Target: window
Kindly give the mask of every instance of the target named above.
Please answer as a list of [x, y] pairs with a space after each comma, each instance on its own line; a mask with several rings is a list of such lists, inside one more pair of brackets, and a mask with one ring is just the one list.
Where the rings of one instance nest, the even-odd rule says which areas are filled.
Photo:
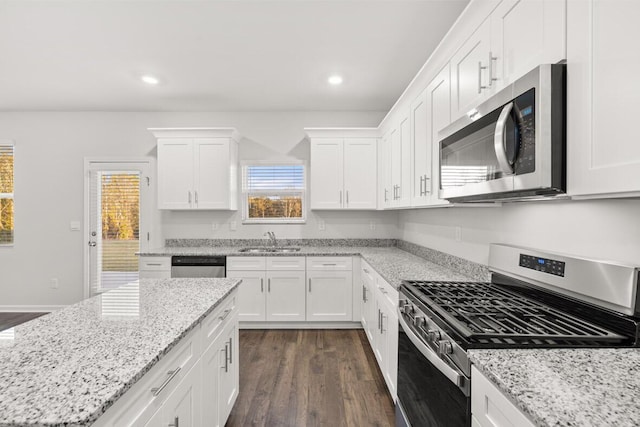
[[292, 223], [305, 221], [305, 197], [306, 181], [305, 166], [301, 164], [265, 164], [256, 163], [243, 165], [242, 170], [243, 208], [243, 220], [247, 223]]
[[4, 141], [0, 141], [0, 245], [9, 245], [14, 243], [14, 144]]

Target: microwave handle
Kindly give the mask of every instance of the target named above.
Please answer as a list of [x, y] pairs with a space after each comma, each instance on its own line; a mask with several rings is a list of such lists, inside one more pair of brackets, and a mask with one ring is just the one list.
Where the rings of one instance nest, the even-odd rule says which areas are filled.
[[512, 175], [514, 171], [512, 165], [508, 162], [505, 144], [506, 135], [505, 132], [507, 121], [513, 108], [513, 102], [511, 102], [505, 105], [500, 114], [496, 124], [496, 128], [494, 136], [494, 149], [499, 165], [506, 175]]

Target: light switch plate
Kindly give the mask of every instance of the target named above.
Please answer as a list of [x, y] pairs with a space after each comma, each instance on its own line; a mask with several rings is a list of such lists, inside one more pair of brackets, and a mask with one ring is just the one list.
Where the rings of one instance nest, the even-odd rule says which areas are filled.
[[325, 229], [325, 222], [323, 220], [319, 220], [321, 221], [318, 221], [318, 228], [320, 231], [324, 231]]
[[71, 221], [70, 224], [70, 230], [73, 231], [80, 231], [80, 226], [81, 228], [80, 221]]
[[229, 227], [231, 231], [236, 231], [237, 229], [237, 223], [236, 221], [232, 221], [229, 223]]

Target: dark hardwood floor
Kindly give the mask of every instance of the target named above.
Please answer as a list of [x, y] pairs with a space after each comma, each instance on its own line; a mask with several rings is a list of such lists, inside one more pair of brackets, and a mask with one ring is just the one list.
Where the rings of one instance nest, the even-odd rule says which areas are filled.
[[48, 313], [24, 313], [2, 312], [0, 315], [0, 331], [16, 326], [20, 324], [36, 318]]
[[363, 330], [240, 330], [240, 392], [226, 427], [259, 426], [394, 426], [394, 406]]

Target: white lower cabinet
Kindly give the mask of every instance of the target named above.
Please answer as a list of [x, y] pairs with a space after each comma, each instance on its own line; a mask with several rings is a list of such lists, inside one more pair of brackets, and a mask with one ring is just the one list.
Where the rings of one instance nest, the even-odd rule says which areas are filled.
[[352, 271], [352, 257], [307, 257], [307, 310], [306, 321], [352, 321], [352, 298], [353, 294]]
[[488, 379], [474, 366], [472, 366], [471, 377], [471, 401], [472, 423], [472, 427], [534, 427], [533, 422], [525, 415]]
[[397, 358], [398, 336], [398, 319], [397, 314], [398, 292], [369, 266], [366, 262], [362, 260], [363, 304], [363, 325], [371, 346], [388, 389], [395, 402], [397, 395]]
[[171, 256], [141, 256], [139, 259], [139, 278], [145, 278], [162, 279], [171, 277]]
[[237, 291], [234, 291], [210, 314], [122, 396], [115, 403], [107, 412], [94, 423], [93, 427], [121, 427], [125, 426], [146, 427], [161, 427], [224, 426], [238, 394], [239, 387], [238, 350], [238, 320]]
[[306, 317], [305, 296], [305, 270], [300, 271], [267, 271], [266, 313], [266, 320], [278, 322], [287, 321], [304, 321]]

